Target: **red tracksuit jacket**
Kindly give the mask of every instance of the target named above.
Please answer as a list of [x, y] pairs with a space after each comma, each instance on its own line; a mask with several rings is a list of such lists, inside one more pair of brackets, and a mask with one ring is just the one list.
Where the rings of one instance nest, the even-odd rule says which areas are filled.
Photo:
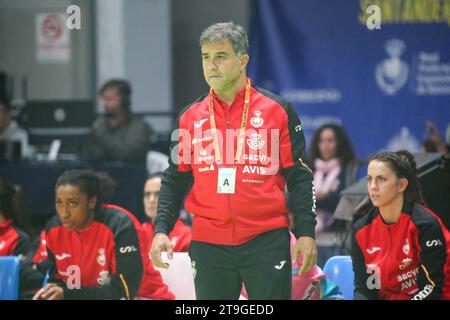
[[53, 217], [48, 223], [46, 229], [46, 238], [50, 276], [49, 282], [56, 281], [63, 285], [65, 299], [131, 299], [135, 296], [154, 299], [174, 299], [173, 294], [168, 291], [168, 287], [163, 283], [160, 273], [154, 269], [148, 256], [148, 239], [136, 218], [128, 211], [120, 207], [112, 205], [102, 205], [95, 213], [94, 220], [89, 228], [81, 232], [68, 231], [62, 226], [58, 217]]
[[4, 221], [0, 223], [0, 256], [13, 256], [26, 255], [29, 250], [31, 245], [29, 236], [23, 231], [19, 228], [15, 227], [11, 219]]
[[[185, 209], [193, 214], [192, 240], [225, 245], [240, 245], [267, 231], [289, 226], [288, 211], [285, 204], [284, 190], [286, 182], [294, 201], [294, 232], [297, 237], [302, 235], [314, 237], [315, 215], [315, 200], [312, 181], [312, 173], [302, 160], [306, 158], [304, 136], [299, 118], [290, 105], [279, 97], [265, 90], [256, 87], [252, 87], [244, 147], [236, 172], [236, 186], [235, 194], [217, 194], [218, 167], [215, 161], [212, 139], [209, 106], [209, 94], [200, 98], [181, 112], [177, 121], [180, 132], [177, 140], [171, 144], [172, 155], [178, 155], [178, 161], [169, 160], [169, 168], [165, 171], [158, 203], [158, 215], [155, 221], [155, 233], [161, 232], [168, 235], [178, 218], [180, 206], [186, 193]], [[245, 91], [245, 87], [236, 97], [231, 106], [227, 106], [212, 93], [214, 101], [214, 113], [217, 130], [222, 134], [224, 147], [221, 153], [224, 163], [232, 163], [236, 153], [238, 136], [241, 125]], [[234, 137], [227, 139], [229, 132], [235, 132]]]
[[393, 224], [386, 224], [382, 219], [378, 209], [374, 209], [355, 223], [352, 248], [352, 258], [355, 275], [355, 299], [383, 299], [388, 300], [421, 299], [450, 299], [450, 234], [438, 216], [428, 209], [420, 205], [405, 203], [398, 221]]
[[[170, 232], [169, 236], [174, 252], [188, 252], [191, 240], [192, 235], [191, 234], [191, 230], [188, 226], [184, 225], [182, 221], [178, 220], [174, 226], [173, 230]], [[145, 222], [141, 225], [149, 238], [149, 248], [151, 248], [154, 230], [154, 222]]]

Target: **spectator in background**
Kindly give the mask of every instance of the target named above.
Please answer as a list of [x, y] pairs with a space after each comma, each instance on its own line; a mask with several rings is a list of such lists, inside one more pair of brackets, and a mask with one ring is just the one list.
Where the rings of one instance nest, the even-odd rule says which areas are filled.
[[48, 222], [46, 228], [46, 240], [49, 270], [49, 283], [33, 297], [38, 300], [84, 299], [175, 299], [162, 280], [160, 273], [154, 269], [148, 257], [148, 239], [142, 229], [141, 225], [130, 212], [120, 207], [102, 203], [112, 195], [112, 178], [86, 170], [70, 170], [65, 172], [58, 178], [55, 189], [57, 215]]
[[[143, 200], [146, 216], [151, 220], [142, 224], [149, 238], [149, 247], [151, 247], [154, 229], [154, 223], [157, 213], [157, 206], [163, 173], [161, 171], [150, 176], [147, 180], [144, 187], [144, 196]], [[187, 226], [179, 219], [178, 219], [173, 229], [169, 234], [169, 238], [175, 252], [188, 252], [191, 239], [191, 229]]]
[[16, 121], [12, 119], [10, 102], [7, 98], [0, 97], [0, 142], [19, 142], [21, 146], [21, 158], [28, 158], [32, 157], [33, 153], [33, 149], [28, 142], [28, 135], [26, 131], [22, 128], [19, 125]]
[[421, 148], [423, 152], [440, 152], [450, 154], [450, 123], [447, 129], [446, 135], [446, 139], [442, 140], [438, 129], [435, 123], [431, 121], [426, 121], [426, 130], [425, 139], [423, 143]]
[[314, 184], [316, 193], [317, 221], [316, 232], [326, 231], [336, 226], [333, 216], [340, 197], [339, 195], [342, 190], [355, 181], [355, 177], [350, 169], [355, 158], [352, 146], [343, 128], [339, 125], [330, 123], [320, 127], [313, 137], [310, 156], [312, 168], [314, 172]]
[[146, 122], [131, 113], [131, 99], [132, 89], [127, 80], [114, 79], [105, 83], [99, 91], [105, 113], [102, 117], [94, 122], [91, 136], [83, 146], [82, 157], [89, 161], [109, 161], [140, 162], [144, 164], [149, 147], [152, 130]]

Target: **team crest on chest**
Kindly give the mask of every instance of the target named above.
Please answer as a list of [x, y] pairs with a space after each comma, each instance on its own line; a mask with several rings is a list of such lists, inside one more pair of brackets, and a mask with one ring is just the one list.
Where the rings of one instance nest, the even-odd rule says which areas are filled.
[[262, 112], [258, 110], [253, 112], [255, 116], [250, 119], [250, 123], [251, 123], [253, 127], [257, 128], [261, 127], [264, 123], [264, 120], [261, 118]]
[[265, 142], [266, 141], [262, 139], [262, 135], [261, 134], [253, 133], [249, 136], [251, 137], [247, 139], [247, 143], [250, 148], [254, 150], [258, 150], [262, 148], [264, 146]]
[[406, 242], [403, 247], [403, 251], [407, 256], [409, 253], [410, 249], [410, 245], [408, 239], [406, 239]]
[[105, 250], [104, 248], [100, 248], [98, 251], [97, 263], [102, 266], [105, 266], [106, 260], [105, 254]]

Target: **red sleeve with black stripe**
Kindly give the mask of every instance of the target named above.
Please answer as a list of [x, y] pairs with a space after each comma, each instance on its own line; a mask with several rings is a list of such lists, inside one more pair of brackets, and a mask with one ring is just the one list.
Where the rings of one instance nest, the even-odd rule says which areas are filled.
[[426, 208], [415, 204], [413, 212], [412, 219], [418, 231], [418, 239], [420, 255], [420, 259], [418, 279], [419, 292], [413, 296], [412, 300], [426, 300], [441, 299], [443, 290], [445, 283], [446, 270], [449, 266], [448, 252], [449, 232], [438, 217]]
[[296, 112], [288, 102], [268, 91], [260, 88], [254, 88], [260, 93], [278, 103], [285, 111], [285, 118], [280, 130], [279, 143], [279, 156], [281, 163], [281, 172], [284, 176], [286, 180], [288, 190], [292, 199], [293, 209], [292, 211], [294, 222], [293, 232], [297, 238], [301, 236], [307, 236], [315, 238], [316, 213], [316, 203], [312, 172], [306, 162], [306, 143], [301, 122]]
[[[287, 167], [285, 163], [281, 162], [282, 168], [282, 172], [286, 179], [287, 187], [293, 200], [294, 234], [298, 237], [303, 236], [307, 236], [315, 238], [316, 212], [316, 202], [313, 184], [313, 174], [305, 162], [306, 158], [306, 151], [305, 153], [306, 144], [300, 120], [292, 108], [288, 103], [287, 108], [287, 122], [281, 132], [280, 141], [280, 156], [282, 160], [285, 154], [289, 154], [293, 161], [292, 165]], [[284, 148], [285, 144], [288, 147]], [[287, 143], [284, 141], [290, 141]]]
[[[190, 152], [187, 148], [188, 144], [190, 148], [190, 141], [184, 141], [187, 139], [188, 125], [186, 118], [186, 112], [191, 106], [204, 98], [204, 96], [182, 110], [176, 120], [176, 127], [172, 135], [172, 139], [170, 147], [169, 166], [165, 171], [162, 179], [157, 210], [158, 214], [155, 220], [155, 225], [154, 236], [158, 233], [163, 233], [167, 235], [173, 230], [175, 224], [179, 217], [180, 210], [185, 196], [193, 183], [193, 175], [190, 165]], [[188, 163], [182, 159], [189, 159]]]

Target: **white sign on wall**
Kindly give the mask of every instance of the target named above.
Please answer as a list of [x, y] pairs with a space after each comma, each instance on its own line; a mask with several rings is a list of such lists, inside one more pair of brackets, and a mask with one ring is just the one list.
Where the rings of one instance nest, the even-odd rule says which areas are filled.
[[36, 15], [36, 34], [37, 44], [36, 57], [38, 62], [43, 63], [66, 63], [70, 62], [71, 52], [70, 34], [66, 27], [66, 15], [63, 13], [42, 13]]

